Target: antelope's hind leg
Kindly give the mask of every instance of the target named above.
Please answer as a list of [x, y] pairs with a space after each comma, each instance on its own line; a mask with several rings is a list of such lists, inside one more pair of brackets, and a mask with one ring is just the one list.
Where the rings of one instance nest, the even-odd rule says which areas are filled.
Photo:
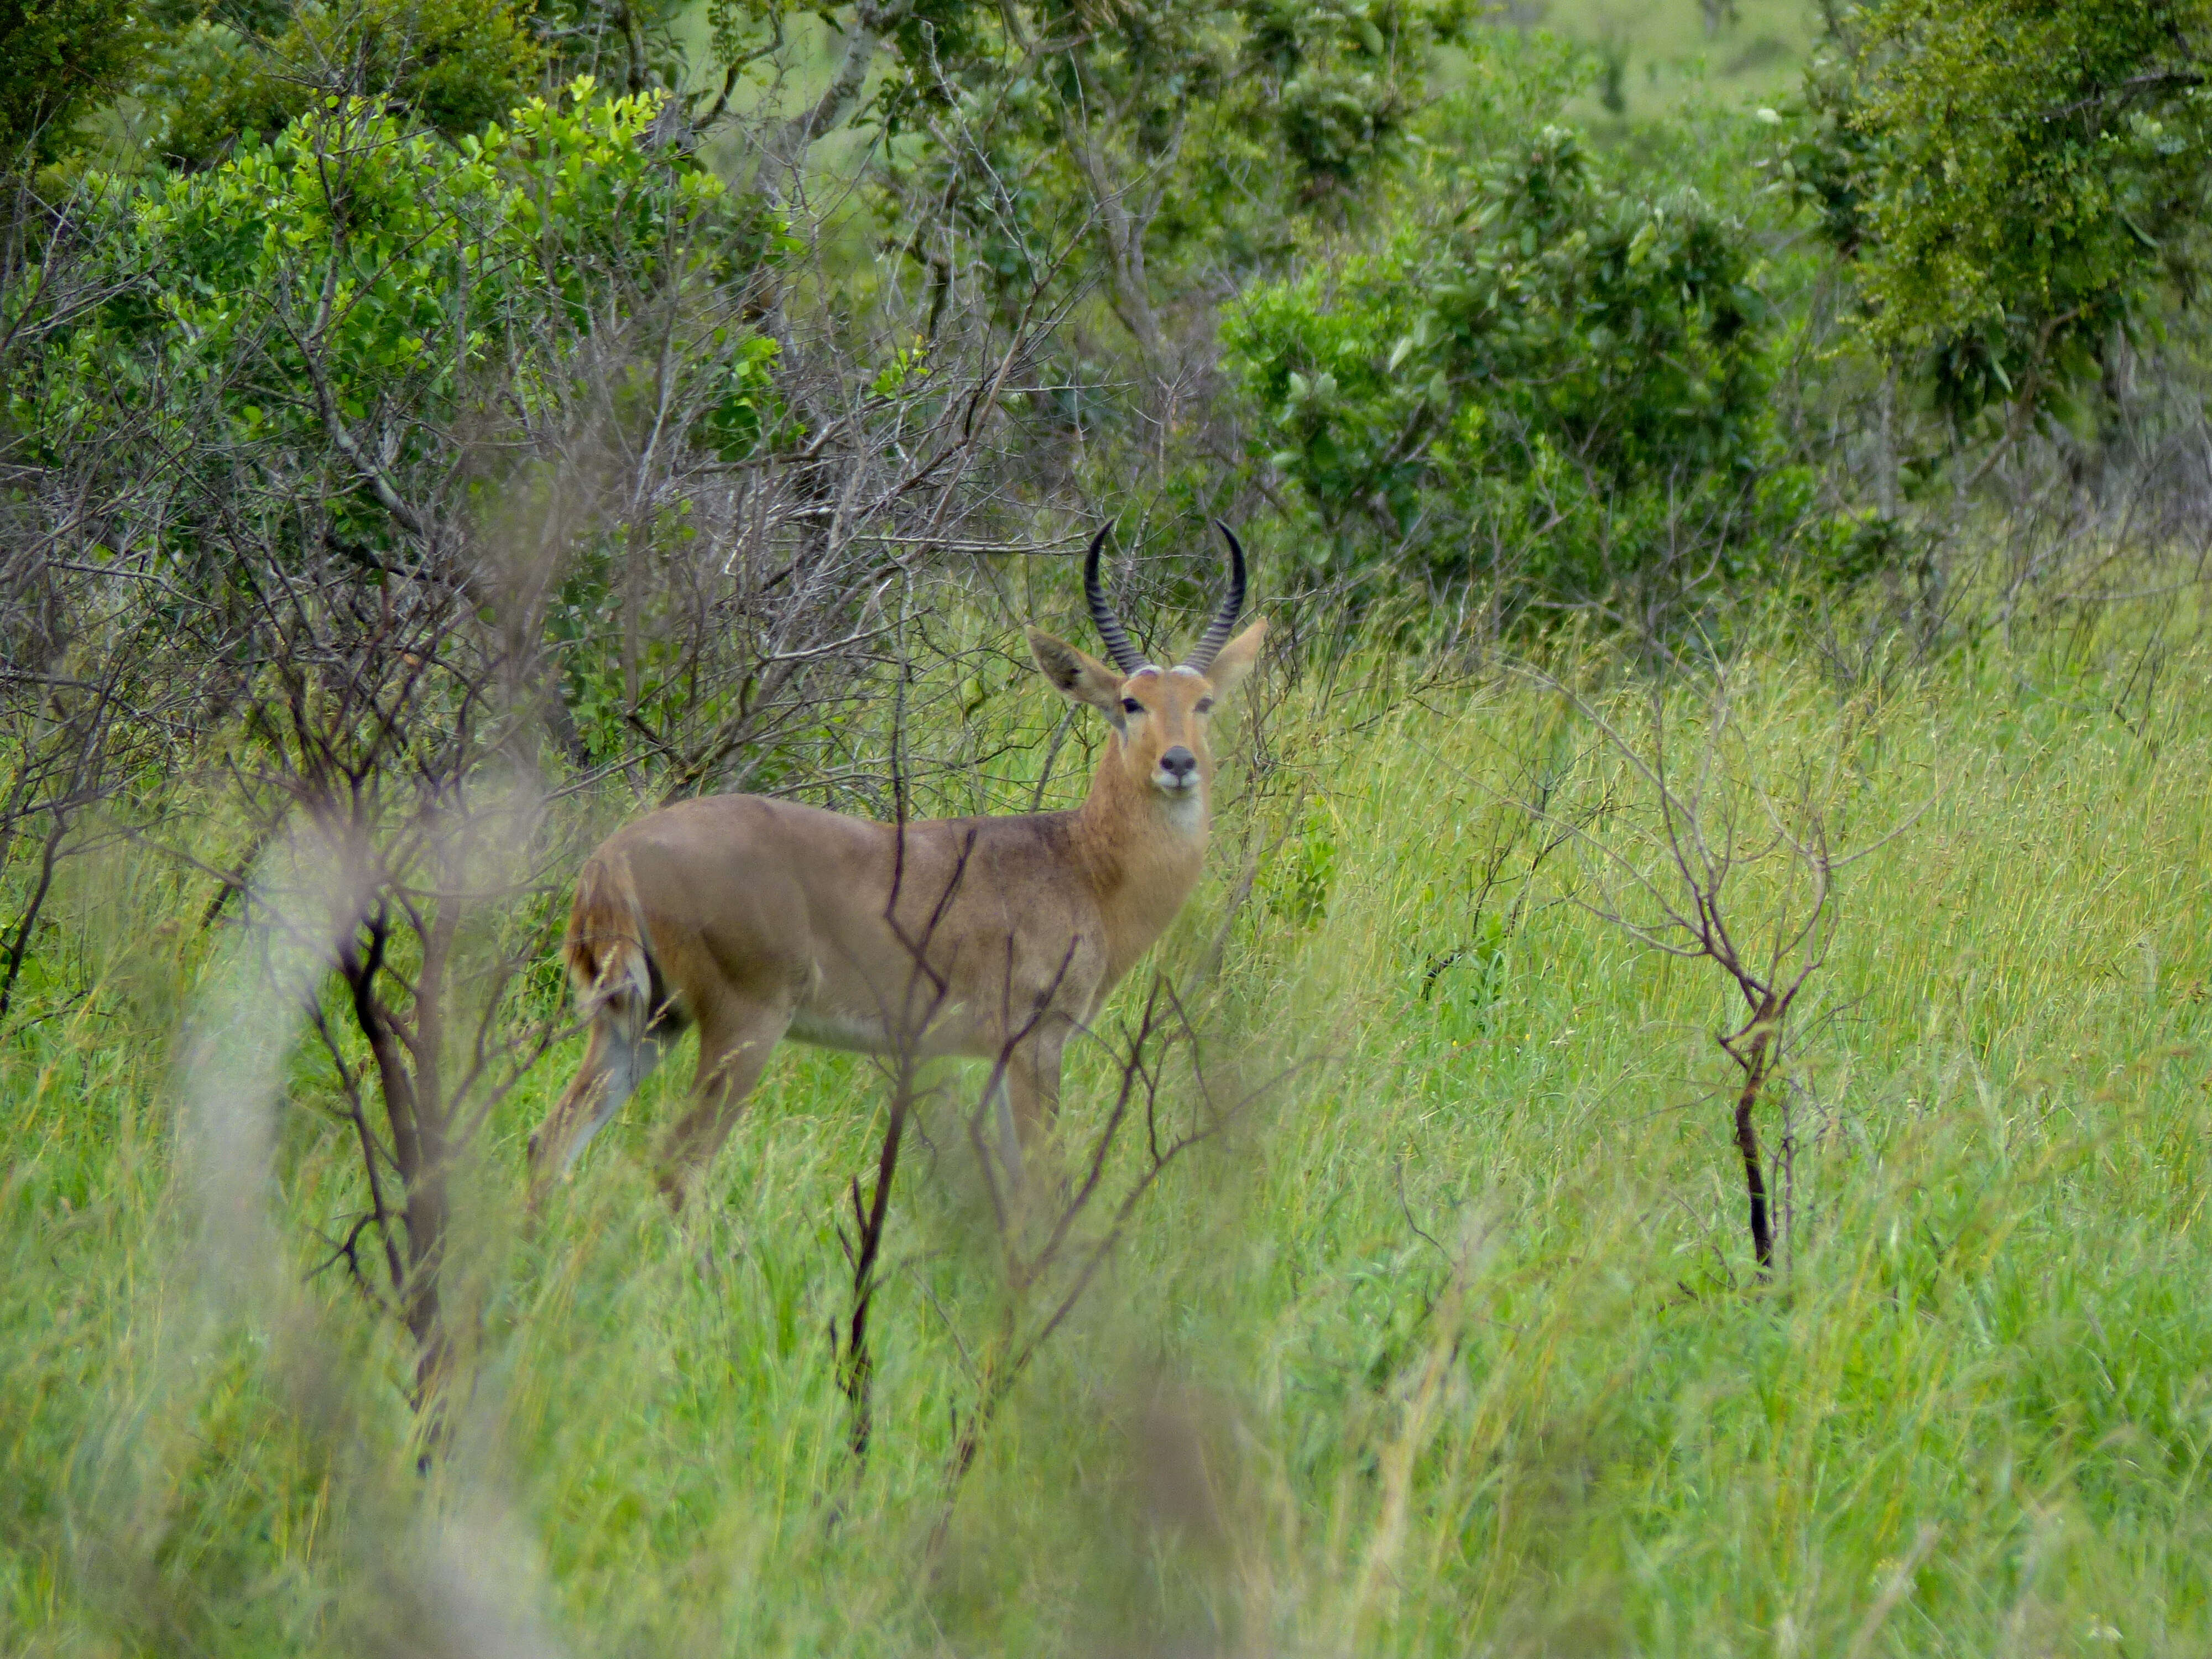
[[789, 1004], [749, 1004], [717, 1009], [699, 1022], [699, 1055], [691, 1106], [665, 1136], [659, 1156], [658, 1181], [672, 1207], [679, 1209], [703, 1176], [734, 1126], [771, 1053], [790, 1025], [794, 1010]]
[[574, 1079], [528, 1141], [532, 1203], [538, 1202], [556, 1176], [566, 1177], [592, 1139], [617, 1113], [657, 1066], [666, 1045], [677, 1034], [674, 1021], [664, 1018], [637, 1032], [624, 1010], [611, 1006], [603, 1007], [592, 1020], [586, 1051]]

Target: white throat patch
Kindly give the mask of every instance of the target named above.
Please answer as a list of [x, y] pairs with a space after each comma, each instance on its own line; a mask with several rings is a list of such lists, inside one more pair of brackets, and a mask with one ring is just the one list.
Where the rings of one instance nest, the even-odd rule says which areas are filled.
[[1170, 823], [1179, 831], [1188, 832], [1195, 830], [1203, 820], [1205, 814], [1205, 786], [1201, 784], [1175, 794], [1155, 790], [1155, 798]]

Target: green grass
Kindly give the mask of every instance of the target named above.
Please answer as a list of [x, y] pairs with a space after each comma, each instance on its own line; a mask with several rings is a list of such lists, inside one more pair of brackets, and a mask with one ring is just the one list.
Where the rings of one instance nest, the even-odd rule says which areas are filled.
[[[1627, 847], [1635, 803], [1585, 720], [1520, 678], [1411, 690], [1403, 668], [1293, 688], [1226, 761], [1233, 792], [1211, 879], [1162, 955], [1187, 975], [1214, 936], [1247, 848], [1264, 854], [1203, 1012], [1212, 1078], [1274, 1084], [1231, 1139], [1176, 1169], [1105, 1276], [1015, 1393], [933, 1550], [955, 1418], [997, 1303], [975, 1182], [942, 1114], [899, 1188], [871, 1460], [854, 1469], [825, 1330], [845, 1305], [840, 1194], [870, 1156], [883, 1090], [861, 1061], [787, 1050], [716, 1169], [712, 1201], [676, 1223], [651, 1195], [642, 1157], [685, 1066], [598, 1142], [544, 1238], [514, 1230], [520, 1139], [574, 1056], [564, 1049], [501, 1121], [475, 1184], [465, 1271], [486, 1335], [452, 1458], [418, 1478], [396, 1388], [406, 1356], [332, 1273], [309, 1279], [307, 1224], [350, 1201], [345, 1143], [310, 1109], [326, 1083], [296, 1065], [270, 1197], [291, 1261], [247, 1306], [210, 1303], [171, 1146], [177, 1023], [228, 969], [191, 927], [205, 895], [122, 853], [76, 877], [53, 933], [54, 967], [0, 1054], [0, 1648], [12, 1653], [505, 1652], [470, 1617], [536, 1626], [567, 1653], [2202, 1654], [2212, 1644], [2212, 1511], [2201, 1493], [2212, 1425], [2206, 873], [2212, 866], [2212, 647], [2172, 646], [2147, 696], [2142, 628], [2114, 620], [2091, 643], [1990, 645], [1882, 687], [1840, 690], [1790, 648], [1746, 656], [1726, 778], [1790, 790], [1812, 765], [1841, 846], [1879, 847], [1843, 878], [1838, 931], [1793, 1071], [1796, 1217], [1778, 1282], [1752, 1277], [1713, 1030], [1733, 1014], [1709, 966], [1662, 959], [1584, 908], [1595, 866], [1565, 846], [1548, 855], [1502, 798], [1547, 777], [1562, 814], [1613, 800], [1593, 830]], [[1066, 1135], [1096, 1126], [1111, 1068], [1094, 1050], [1073, 1068]], [[1042, 690], [1017, 681], [982, 718], [1040, 730]], [[1742, 916], [1779, 901], [1772, 861], [1745, 872]], [[1479, 915], [1482, 870], [1501, 837], [1511, 848]], [[1634, 687], [1589, 681], [1632, 726]], [[1672, 714], [1693, 732], [1701, 703], [1685, 684]]]
[[[1506, 9], [1506, 15], [1592, 48], [1617, 67], [1619, 95], [1628, 119], [1644, 119], [1668, 113], [1686, 97], [1717, 97], [1732, 104], [1752, 99], [1771, 102], [1792, 92], [1821, 32], [1820, 13], [1814, 0], [1737, 0], [1717, 29], [1709, 32], [1698, 0], [1522, 0]], [[1576, 109], [1583, 120], [1601, 121], [1603, 107], [1594, 95]]]

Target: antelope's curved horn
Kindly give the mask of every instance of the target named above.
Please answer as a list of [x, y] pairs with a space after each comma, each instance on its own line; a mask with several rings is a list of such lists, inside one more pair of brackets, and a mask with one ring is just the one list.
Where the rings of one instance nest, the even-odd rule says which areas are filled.
[[1130, 641], [1123, 627], [1108, 603], [1098, 575], [1100, 555], [1112, 527], [1110, 521], [1094, 536], [1086, 553], [1084, 576], [1085, 589], [1092, 620], [1115, 665], [1126, 675], [1133, 675], [1150, 665]]
[[1228, 640], [1241, 611], [1246, 588], [1246, 564], [1243, 548], [1225, 524], [1217, 519], [1216, 524], [1228, 547], [1231, 568], [1229, 589], [1215, 615], [1182, 665], [1203, 674]]

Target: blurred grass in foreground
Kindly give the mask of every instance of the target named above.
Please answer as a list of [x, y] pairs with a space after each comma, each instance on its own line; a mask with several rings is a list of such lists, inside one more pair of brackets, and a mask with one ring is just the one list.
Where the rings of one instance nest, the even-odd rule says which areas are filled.
[[[1744, 653], [1729, 764], [1779, 790], [1816, 771], [1843, 849], [1901, 833], [1844, 877], [1838, 932], [1790, 1072], [1795, 1214], [1778, 1284], [1753, 1282], [1713, 1030], [1736, 1015], [1709, 967], [1663, 961], [1580, 908], [1593, 866], [1510, 804], [1534, 790], [1603, 831], [1632, 808], [1628, 782], [1558, 695], [1515, 676], [1413, 684], [1405, 665], [1367, 658], [1229, 720], [1214, 872], [1162, 955], [1201, 1010], [1210, 1077], [1275, 1084], [1235, 1138], [1176, 1169], [1117, 1261], [1014, 1396], [932, 1553], [969, 1346], [994, 1307], [993, 1273], [961, 1139], [939, 1125], [902, 1171], [878, 1326], [875, 1449], [856, 1474], [827, 1337], [848, 1282], [834, 1231], [845, 1184], [868, 1160], [884, 1089], [866, 1062], [787, 1048], [715, 1170], [720, 1201], [673, 1223], [649, 1190], [642, 1152], [690, 1070], [682, 1054], [592, 1149], [542, 1239], [516, 1227], [520, 1139], [575, 1060], [571, 1042], [503, 1112], [469, 1226], [484, 1346], [453, 1455], [418, 1480], [397, 1391], [407, 1359], [333, 1268], [306, 1283], [325, 1336], [312, 1376], [281, 1320], [201, 1320], [167, 1127], [178, 1023], [210, 968], [202, 889], [125, 845], [74, 876], [48, 972], [0, 1051], [0, 1648], [20, 1654], [514, 1651], [439, 1613], [410, 1613], [392, 1563], [418, 1554], [529, 1609], [570, 1653], [2202, 1654], [2212, 1643], [2212, 1510], [2200, 1492], [2212, 1420], [2205, 876], [2212, 867], [2212, 644], [2124, 617], [2052, 643], [1984, 646], [1884, 685], [1839, 690], [1801, 649]], [[303, 1274], [359, 1179], [314, 1060], [295, 1064], [273, 1201]], [[988, 688], [976, 749], [1024, 738], [948, 809], [1022, 807], [1057, 708], [1030, 676]], [[1066, 1135], [1097, 1121], [1110, 1068], [1096, 1050], [1071, 1065]], [[1634, 727], [1642, 690], [1595, 659], [1559, 669]], [[1218, 977], [1198, 978], [1248, 867]], [[1048, 800], [1072, 800], [1082, 764], [1069, 744]], [[1694, 734], [1703, 701], [1685, 680], [1670, 717]]]

